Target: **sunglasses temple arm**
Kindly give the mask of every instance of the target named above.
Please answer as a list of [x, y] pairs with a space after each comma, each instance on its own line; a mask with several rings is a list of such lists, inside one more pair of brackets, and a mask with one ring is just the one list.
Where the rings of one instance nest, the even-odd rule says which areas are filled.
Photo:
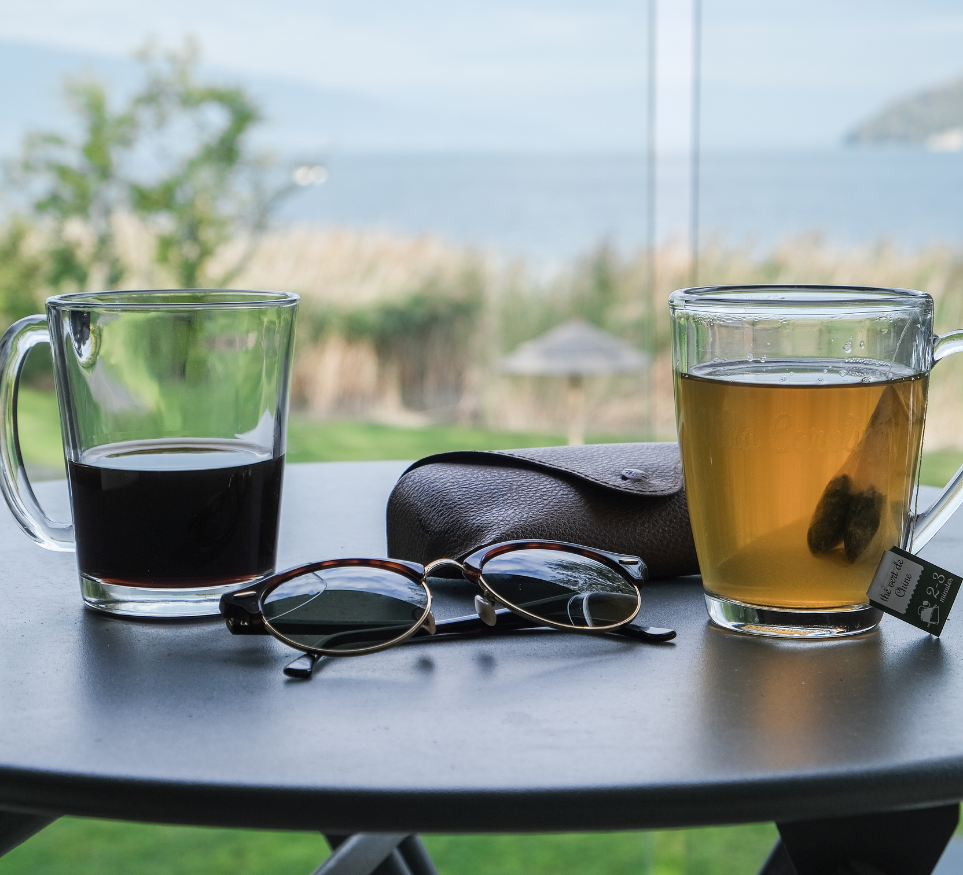
[[[478, 616], [472, 615], [436, 622], [436, 635], [451, 634], [494, 634], [511, 632], [519, 629], [539, 627], [539, 624], [512, 612], [507, 609], [496, 610], [497, 622], [495, 626], [488, 626]], [[632, 622], [607, 633], [650, 643], [670, 641], [676, 637], [676, 633], [673, 629], [641, 626]], [[429, 634], [423, 630], [419, 630], [416, 637]]]
[[312, 675], [314, 668], [320, 656], [310, 653], [302, 653], [282, 670], [287, 677], [298, 679], [310, 679]]
[[[423, 626], [413, 637], [472, 636], [477, 634], [494, 635], [511, 632], [520, 629], [538, 627], [538, 624], [506, 609], [499, 609], [495, 611], [498, 623], [494, 626], [489, 626], [476, 615], [470, 615], [436, 622], [434, 636]], [[671, 629], [627, 624], [609, 633], [651, 643], [670, 641], [676, 637], [676, 632]], [[283, 671], [286, 676], [299, 679], [309, 679], [320, 656], [309, 653], [303, 653], [285, 667]]]
[[651, 643], [655, 643], [666, 642], [676, 638], [677, 634], [675, 630], [657, 627], [647, 627], [629, 623], [612, 631], [612, 634], [618, 635], [640, 641]]

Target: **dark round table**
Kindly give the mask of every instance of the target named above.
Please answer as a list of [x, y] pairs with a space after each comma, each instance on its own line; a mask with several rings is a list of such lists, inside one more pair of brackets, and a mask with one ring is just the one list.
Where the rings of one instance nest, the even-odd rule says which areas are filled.
[[[791, 822], [956, 803], [963, 795], [963, 608], [938, 640], [888, 617], [877, 633], [839, 642], [782, 642], [738, 636], [709, 626], [698, 578], [654, 582], [643, 589], [643, 621], [679, 630], [676, 641], [658, 645], [537, 630], [489, 640], [426, 641], [365, 657], [325, 661], [309, 681], [286, 679], [281, 669], [295, 654], [270, 637], [232, 637], [220, 620], [147, 622], [108, 618], [82, 608], [73, 555], [49, 553], [33, 545], [3, 512], [0, 521], [4, 607], [0, 618], [0, 809], [43, 815], [69, 814], [154, 822], [346, 832], [514, 832], [656, 828], [764, 821]], [[285, 476], [280, 567], [321, 557], [385, 555], [384, 501], [405, 462], [290, 465]], [[935, 538], [923, 555], [950, 569], [963, 570], [963, 517]], [[471, 612], [472, 588], [455, 581], [434, 581], [439, 617]], [[40, 501], [66, 514], [62, 482], [38, 485]]]

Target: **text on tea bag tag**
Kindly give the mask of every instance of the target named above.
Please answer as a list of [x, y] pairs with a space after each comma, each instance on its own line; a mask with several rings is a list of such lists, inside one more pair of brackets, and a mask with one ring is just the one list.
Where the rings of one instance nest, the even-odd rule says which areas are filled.
[[884, 553], [867, 593], [870, 604], [879, 609], [935, 636], [940, 635], [961, 584], [961, 578], [915, 555], [893, 546]]

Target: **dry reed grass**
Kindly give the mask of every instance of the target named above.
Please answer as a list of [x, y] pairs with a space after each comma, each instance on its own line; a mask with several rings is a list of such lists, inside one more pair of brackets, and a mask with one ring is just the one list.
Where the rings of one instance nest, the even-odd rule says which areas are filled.
[[[442, 297], [464, 295], [465, 277], [471, 274], [480, 292], [480, 307], [468, 327], [470, 339], [446, 345], [434, 335], [415, 338], [417, 348], [392, 359], [372, 339], [337, 330], [314, 334], [301, 327], [294, 385], [294, 402], [320, 417], [351, 416], [406, 423], [448, 419], [514, 429], [565, 429], [566, 396], [560, 380], [506, 377], [498, 374], [498, 359], [520, 343], [571, 317], [587, 318], [640, 346], [646, 334], [648, 260], [645, 251], [624, 259], [602, 249], [548, 278], [533, 275], [524, 264], [448, 244], [438, 237], [405, 237], [384, 232], [294, 227], [268, 235], [234, 285], [238, 287], [286, 289], [301, 294], [305, 317], [332, 307], [357, 311], [394, 301], [401, 307], [416, 292]], [[812, 234], [789, 239], [765, 254], [711, 240], [700, 255], [699, 284], [812, 283], [896, 286], [927, 290], [937, 301], [937, 331], [963, 326], [963, 255], [950, 247], [930, 247], [908, 253], [887, 242], [838, 250]], [[674, 420], [666, 299], [671, 290], [691, 284], [691, 266], [686, 248], [674, 241], [658, 249], [653, 294], [655, 361], [651, 376], [652, 404], [646, 375], [593, 380], [588, 385], [588, 421], [594, 434], [672, 437]], [[929, 447], [962, 446], [960, 379], [952, 362], [934, 371], [926, 442]], [[118, 244], [130, 269], [126, 284], [130, 288], [162, 285], [169, 281], [153, 264], [150, 235], [131, 218], [118, 219]], [[433, 405], [431, 390], [421, 393], [418, 403], [405, 402], [405, 355], [420, 355], [421, 378], [429, 386], [448, 386]], [[218, 256], [212, 275], [235, 259], [245, 243], [238, 241]]]

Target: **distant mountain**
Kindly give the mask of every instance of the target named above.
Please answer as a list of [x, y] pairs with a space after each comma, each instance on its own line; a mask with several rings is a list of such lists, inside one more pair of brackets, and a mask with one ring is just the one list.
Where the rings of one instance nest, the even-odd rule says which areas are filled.
[[963, 77], [946, 84], [897, 100], [860, 125], [847, 136], [847, 141], [856, 144], [898, 143], [924, 145], [931, 149], [943, 151], [963, 151]]

